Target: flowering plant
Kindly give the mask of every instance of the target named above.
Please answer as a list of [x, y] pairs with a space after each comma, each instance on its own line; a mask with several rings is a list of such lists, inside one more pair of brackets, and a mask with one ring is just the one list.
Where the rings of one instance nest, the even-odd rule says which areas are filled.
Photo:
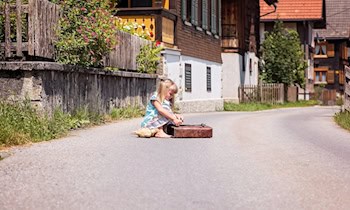
[[151, 33], [153, 32], [150, 32], [146, 29], [144, 29], [143, 25], [136, 22], [129, 22], [125, 21], [120, 18], [117, 18], [116, 25], [117, 29], [131, 34], [149, 40], [151, 39]]
[[102, 66], [102, 58], [111, 51], [116, 44], [116, 35], [115, 37], [116, 23], [117, 19], [112, 14], [111, 4], [109, 0], [91, 0], [87, 1], [71, 0], [62, 0], [61, 5], [63, 12], [62, 17], [59, 21], [60, 30], [58, 32], [58, 39], [55, 43], [56, 51], [56, 60], [59, 62], [69, 64], [76, 64], [84, 66], [89, 66], [98, 67]]

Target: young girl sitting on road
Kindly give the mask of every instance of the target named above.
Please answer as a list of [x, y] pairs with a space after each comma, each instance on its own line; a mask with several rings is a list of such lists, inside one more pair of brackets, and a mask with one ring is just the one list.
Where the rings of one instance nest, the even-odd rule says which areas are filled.
[[[150, 100], [147, 105], [146, 109], [146, 113], [144, 118], [141, 124], [142, 129], [135, 132], [138, 136], [149, 137], [153, 136], [161, 138], [167, 138], [172, 136], [165, 133], [162, 127], [169, 123], [172, 123], [177, 126], [181, 125], [183, 121], [183, 116], [175, 114], [172, 110], [174, 103], [174, 95], [177, 93], [178, 89], [176, 85], [173, 81], [169, 79], [165, 79], [160, 81], [157, 91], [154, 95], [151, 96]], [[142, 135], [142, 131], [151, 131], [146, 135]]]

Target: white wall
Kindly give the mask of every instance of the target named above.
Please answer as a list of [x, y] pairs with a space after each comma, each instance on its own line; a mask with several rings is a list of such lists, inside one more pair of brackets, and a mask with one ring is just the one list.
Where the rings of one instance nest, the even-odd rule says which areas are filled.
[[[183, 77], [182, 84], [183, 88], [185, 85], [185, 77], [184, 79], [185, 71], [185, 64], [191, 64], [192, 70], [192, 91], [190, 92], [183, 91], [182, 98], [183, 96], [183, 100], [201, 100], [214, 99], [218, 99], [222, 97], [222, 84], [221, 80], [222, 70], [222, 65], [217, 63], [186, 56], [182, 56], [182, 62], [181, 60]], [[207, 67], [211, 67], [211, 90], [209, 93], [207, 90]]]
[[[258, 85], [258, 70], [259, 58], [254, 54], [256, 53], [247, 52], [244, 57], [245, 69], [243, 69], [243, 56], [237, 53], [222, 53], [222, 57], [223, 63], [222, 67], [223, 71], [223, 99], [227, 101], [238, 102], [239, 100], [238, 95], [238, 91], [239, 85], [243, 84], [248, 85]], [[250, 58], [251, 60], [251, 70], [250, 67]]]
[[[223, 109], [222, 88], [222, 64], [187, 56], [182, 56], [179, 50], [167, 49], [163, 51], [163, 75], [173, 80], [179, 86], [179, 91], [177, 95], [176, 102], [182, 112], [198, 112], [222, 110]], [[191, 92], [185, 92], [185, 64], [191, 64], [192, 74], [192, 88]], [[207, 92], [207, 67], [211, 67], [211, 91]]]
[[263, 42], [265, 39], [265, 24], [264, 23], [260, 23], [259, 31], [260, 39], [260, 43], [264, 43]]

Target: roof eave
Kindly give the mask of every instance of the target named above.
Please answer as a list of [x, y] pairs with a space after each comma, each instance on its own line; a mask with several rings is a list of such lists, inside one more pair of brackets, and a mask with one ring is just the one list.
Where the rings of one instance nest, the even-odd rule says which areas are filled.
[[273, 18], [269, 19], [260, 19], [260, 22], [272, 22], [280, 20], [280, 21], [287, 22], [298, 22], [307, 21], [312, 22], [323, 21], [323, 18], [314, 18], [294, 19], [293, 18], [289, 19]]

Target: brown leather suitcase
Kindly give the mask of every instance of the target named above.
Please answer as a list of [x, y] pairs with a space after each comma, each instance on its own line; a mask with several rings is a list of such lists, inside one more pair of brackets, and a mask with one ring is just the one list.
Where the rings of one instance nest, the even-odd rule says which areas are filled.
[[166, 130], [165, 132], [170, 135], [171, 135], [175, 138], [211, 138], [212, 136], [212, 128], [203, 124], [199, 125], [183, 125], [177, 126], [171, 125], [167, 126]]

